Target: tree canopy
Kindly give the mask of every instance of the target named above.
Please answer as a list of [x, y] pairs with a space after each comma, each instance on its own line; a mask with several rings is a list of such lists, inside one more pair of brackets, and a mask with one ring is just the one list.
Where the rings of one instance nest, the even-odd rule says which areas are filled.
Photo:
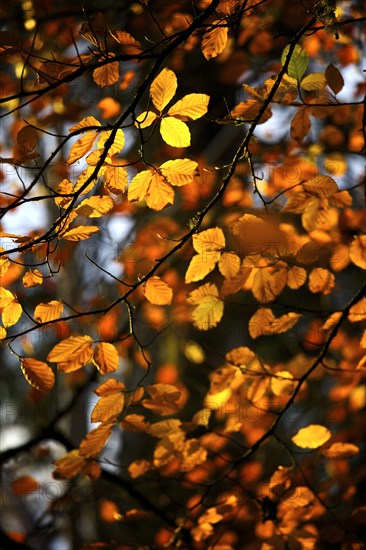
[[362, 549], [365, 537], [366, 285], [366, 164], [365, 1], [290, 0], [98, 1], [87, 2], [24, 0], [4, 3], [0, 35], [1, 196], [0, 301], [2, 353], [1, 381], [2, 481], [1, 548], [108, 549], [148, 548], [299, 550], [322, 548]]

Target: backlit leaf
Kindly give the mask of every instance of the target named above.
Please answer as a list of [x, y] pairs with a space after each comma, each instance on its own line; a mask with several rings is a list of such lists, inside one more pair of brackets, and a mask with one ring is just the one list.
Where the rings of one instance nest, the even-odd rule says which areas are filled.
[[151, 180], [146, 192], [146, 202], [149, 207], [154, 210], [161, 210], [174, 202], [174, 189], [165, 180], [160, 174], [156, 172], [152, 175]]
[[135, 125], [141, 128], [145, 128], [151, 125], [157, 118], [157, 114], [151, 111], [143, 111], [136, 119]]
[[195, 307], [192, 315], [194, 326], [201, 330], [208, 330], [215, 327], [220, 321], [223, 315], [224, 305], [222, 301], [219, 297], [219, 294], [216, 285], [208, 283], [190, 293], [187, 299], [187, 302]]
[[231, 252], [223, 252], [220, 257], [218, 264], [219, 271], [223, 276], [227, 278], [231, 278], [235, 276], [238, 272], [240, 268], [240, 259], [235, 253]]
[[20, 304], [15, 300], [8, 305], [3, 309], [2, 314], [2, 321], [5, 328], [12, 326], [18, 322], [22, 314], [22, 308]]
[[150, 303], [157, 305], [167, 305], [171, 303], [173, 296], [173, 292], [169, 285], [159, 277], [154, 276], [149, 278], [143, 288], [145, 296]]
[[109, 395], [101, 397], [93, 409], [91, 416], [91, 422], [115, 422], [123, 410], [124, 406], [124, 394], [120, 392]]
[[272, 311], [268, 308], [259, 308], [252, 316], [249, 322], [249, 333], [253, 339], [263, 335], [269, 335], [280, 334], [288, 331], [297, 323], [301, 316], [302, 315], [292, 312], [283, 315], [277, 318], [274, 316]]
[[177, 80], [176, 76], [174, 72], [166, 68], [164, 68], [160, 73], [154, 80], [151, 85], [150, 89], [150, 93], [154, 106], [160, 111], [162, 111], [175, 95], [177, 87]]
[[153, 172], [150, 170], [144, 170], [146, 171], [139, 172], [131, 181], [128, 187], [128, 199], [130, 202], [143, 200], [145, 197], [153, 175]]
[[118, 62], [110, 62], [93, 70], [93, 78], [95, 83], [101, 87], [105, 87], [114, 85], [118, 81], [119, 75], [119, 66]]
[[104, 174], [104, 187], [110, 192], [117, 195], [124, 193], [127, 187], [128, 183], [128, 174], [126, 170], [122, 167], [116, 166], [108, 166]]
[[206, 113], [208, 109], [208, 105], [210, 98], [207, 94], [192, 93], [185, 96], [177, 102], [169, 109], [167, 114], [170, 116], [177, 117], [183, 120], [195, 120], [201, 117]]
[[22, 358], [20, 363], [21, 369], [27, 381], [34, 387], [38, 390], [43, 392], [47, 392], [53, 387], [55, 379], [54, 373], [47, 363], [31, 358]]
[[214, 58], [221, 53], [224, 49], [226, 45], [228, 37], [228, 28], [224, 26], [225, 22], [224, 20], [216, 20], [211, 23], [213, 28], [205, 33], [203, 37], [201, 46], [202, 52], [204, 56], [207, 60]]
[[54, 346], [48, 355], [47, 359], [52, 362], [56, 363], [77, 360], [84, 364], [88, 362], [91, 357], [93, 352], [92, 345], [93, 340], [88, 336], [72, 336], [63, 340]]
[[287, 275], [285, 270], [279, 270], [273, 273], [265, 269], [258, 269], [254, 277], [252, 289], [253, 294], [259, 302], [264, 303], [274, 300], [281, 292], [286, 285]]
[[310, 118], [306, 110], [307, 109], [299, 109], [292, 120], [291, 124], [290, 133], [291, 131], [291, 136], [297, 143], [301, 143], [303, 139], [307, 136], [309, 132], [311, 127], [311, 123]]
[[74, 449], [61, 458], [55, 461], [54, 464], [57, 467], [53, 473], [53, 477], [56, 479], [69, 479], [80, 473], [86, 462], [85, 458], [79, 455], [79, 450]]
[[152, 468], [152, 466], [150, 462], [144, 459], [139, 459], [141, 460], [136, 460], [130, 463], [128, 467], [128, 471], [131, 477], [131, 478], [135, 479], [142, 476]]
[[106, 374], [117, 370], [119, 363], [119, 356], [117, 350], [113, 344], [104, 342], [100, 342], [96, 347], [93, 356], [93, 361], [101, 374]]
[[31, 270], [27, 271], [23, 277], [22, 281], [25, 288], [32, 288], [41, 285], [43, 282], [43, 278], [42, 273], [37, 269], [33, 269], [35, 270]]
[[84, 240], [88, 239], [91, 235], [99, 231], [99, 228], [96, 226], [79, 226], [77, 227], [72, 229], [68, 231], [62, 235], [62, 239], [63, 239], [71, 241], [77, 241]]
[[359, 322], [365, 319], [366, 319], [366, 299], [364, 296], [363, 298], [350, 308], [348, 317], [349, 321], [354, 322]]
[[112, 433], [113, 423], [109, 423], [105, 424], [102, 424], [88, 433], [81, 443], [79, 449], [79, 455], [82, 457], [93, 457], [98, 455], [105, 445]]
[[339, 460], [347, 459], [359, 454], [360, 450], [357, 446], [351, 443], [336, 442], [326, 449], [322, 450], [322, 454], [330, 459], [341, 459]]
[[312, 73], [308, 75], [301, 80], [301, 85], [300, 83], [301, 88], [307, 91], [319, 90], [324, 89], [327, 84], [326, 79], [326, 78], [323, 73], [319, 72], [315, 72], [317, 73]]
[[288, 394], [292, 393], [297, 383], [293, 381], [293, 377], [291, 373], [287, 371], [280, 371], [275, 373], [275, 376], [271, 378], [271, 389], [275, 396], [280, 396], [287, 393]]
[[57, 319], [61, 316], [65, 305], [61, 302], [56, 300], [53, 300], [47, 303], [41, 303], [37, 305], [34, 312], [34, 316], [35, 320], [43, 323], [48, 322], [52, 320]]
[[[125, 140], [125, 136], [123, 130], [119, 128], [114, 134], [113, 142], [109, 147], [108, 152], [108, 156], [111, 157], [121, 152], [124, 146]], [[108, 130], [109, 131], [104, 131], [100, 132], [98, 139], [97, 146], [98, 150], [106, 148], [105, 147], [106, 142], [111, 138], [112, 131]]]
[[113, 30], [115, 31], [110, 31], [111, 36], [120, 44], [126, 46], [130, 46], [141, 47], [141, 46], [140, 42], [135, 39], [132, 35], [125, 31], [117, 30]]
[[335, 285], [335, 277], [333, 273], [326, 269], [322, 268], [314, 268], [311, 272], [309, 276], [309, 288], [313, 293], [317, 293], [321, 292], [322, 294], [327, 295], [331, 293]]
[[111, 395], [122, 392], [126, 389], [125, 385], [121, 382], [113, 378], [109, 378], [107, 381], [102, 384], [96, 389], [94, 391], [95, 394], [101, 397], [105, 397], [106, 396]]
[[174, 402], [178, 400], [181, 394], [181, 391], [177, 389], [174, 385], [161, 383], [157, 383], [146, 387], [147, 391], [153, 399], [160, 399], [164, 401]]
[[292, 442], [299, 447], [304, 448], [315, 449], [321, 446], [329, 440], [331, 436], [330, 432], [325, 426], [319, 425], [313, 424], [315, 425], [310, 425], [299, 430], [296, 435], [292, 438]]
[[[309, 58], [307, 53], [301, 46], [297, 44], [292, 52], [287, 71], [288, 75], [294, 78], [299, 82], [302, 78], [307, 68], [309, 62]], [[284, 65], [289, 51], [290, 46], [289, 45], [284, 48], [281, 58], [282, 65]]]
[[170, 160], [164, 163], [160, 166], [160, 170], [164, 177], [168, 180], [171, 185], [176, 186], [182, 186], [187, 184], [193, 181], [194, 173], [198, 165], [197, 162], [184, 158], [186, 159], [180, 159]]
[[80, 122], [73, 126], [68, 129], [70, 133], [74, 132], [83, 128], [88, 128], [91, 126], [101, 126], [100, 122], [92, 116], [87, 116], [87, 117], [81, 120]]
[[354, 239], [350, 247], [349, 254], [351, 259], [354, 264], [362, 269], [366, 269], [366, 235], [360, 235]]
[[195, 282], [201, 280], [215, 268], [217, 261], [220, 256], [219, 253], [217, 258], [212, 254], [208, 256], [207, 255], [195, 254], [192, 258], [185, 275], [185, 281], [188, 285], [188, 283]]
[[307, 275], [306, 270], [301, 267], [295, 266], [288, 270], [287, 275], [287, 286], [292, 289], [295, 290], [299, 288], [305, 283]]
[[81, 203], [75, 210], [79, 216], [80, 215], [92, 218], [97, 218], [102, 216], [109, 212], [114, 206], [114, 201], [110, 197], [106, 196], [95, 196], [84, 199]]
[[334, 179], [329, 176], [318, 176], [314, 178], [305, 182], [302, 185], [305, 191], [310, 194], [320, 198], [323, 197], [327, 197], [339, 191], [338, 186]]
[[161, 120], [160, 131], [161, 135], [164, 141], [169, 145], [175, 147], [188, 147], [191, 142], [191, 137], [190, 132], [188, 126], [184, 122], [173, 117], [165, 117]]
[[88, 132], [76, 141], [71, 148], [67, 161], [68, 165], [72, 164], [81, 158], [88, 153], [91, 149], [97, 136], [97, 132]]

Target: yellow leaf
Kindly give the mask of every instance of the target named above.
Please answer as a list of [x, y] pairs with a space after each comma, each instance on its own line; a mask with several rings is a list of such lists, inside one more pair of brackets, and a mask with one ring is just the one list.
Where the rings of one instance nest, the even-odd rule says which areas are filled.
[[40, 391], [45, 392], [49, 391], [53, 387], [55, 379], [54, 373], [48, 364], [32, 358], [22, 358], [20, 363], [21, 369], [28, 383]]
[[335, 312], [329, 316], [322, 326], [322, 330], [328, 330], [332, 328], [336, 325], [341, 318], [342, 316], [342, 312]]
[[72, 164], [81, 158], [89, 152], [92, 147], [97, 136], [97, 133], [93, 131], [88, 132], [76, 141], [71, 148], [67, 161], [68, 165]]
[[281, 292], [286, 285], [287, 277], [286, 270], [281, 269], [274, 273], [264, 268], [262, 268], [257, 270], [253, 280], [252, 291], [254, 296], [259, 302], [264, 303], [274, 300]]
[[48, 322], [52, 320], [57, 319], [61, 316], [64, 308], [64, 304], [59, 301], [54, 300], [47, 303], [41, 303], [37, 305], [34, 312], [34, 316], [35, 320], [43, 323]]
[[104, 174], [104, 187], [110, 192], [117, 195], [122, 194], [126, 190], [128, 183], [128, 174], [126, 170], [122, 167], [116, 166], [108, 166]]
[[83, 128], [88, 128], [91, 126], [101, 126], [100, 122], [92, 116], [88, 116], [80, 121], [80, 122], [68, 129], [70, 133], [74, 132]]
[[202, 52], [207, 61], [219, 55], [223, 51], [226, 45], [228, 37], [228, 28], [225, 26], [221, 26], [225, 24], [225, 20], [216, 20], [211, 23], [213, 28], [205, 33], [203, 37], [201, 46]]
[[199, 166], [196, 162], [186, 158], [184, 159], [170, 160], [164, 163], [160, 166], [160, 170], [164, 177], [168, 180], [171, 185], [176, 186], [182, 186], [187, 184], [193, 181], [195, 169]]
[[109, 423], [105, 424], [102, 424], [88, 433], [81, 443], [78, 451], [81, 457], [92, 457], [98, 455], [105, 445], [110, 436], [112, 432], [113, 423]]
[[175, 147], [188, 147], [191, 142], [191, 137], [190, 132], [188, 126], [184, 122], [173, 117], [165, 117], [161, 120], [160, 131], [161, 135], [164, 141], [169, 145]]
[[139, 173], [132, 179], [128, 187], [128, 199], [130, 202], [143, 200], [145, 197], [153, 175], [153, 173], [150, 169]]
[[152, 466], [150, 462], [144, 459], [140, 459], [138, 460], [132, 461], [128, 467], [128, 471], [130, 475], [133, 479], [137, 478], [143, 475], [152, 468]]
[[0, 340], [4, 340], [2, 339], [6, 338], [7, 334], [5, 329], [1, 326], [0, 327]]
[[2, 310], [2, 321], [5, 328], [12, 326], [17, 323], [20, 318], [22, 314], [22, 307], [18, 302], [14, 300]]
[[350, 247], [349, 255], [351, 259], [354, 264], [362, 269], [366, 269], [366, 235], [360, 235], [354, 239]]
[[151, 85], [150, 89], [150, 93], [154, 106], [161, 112], [164, 108], [171, 100], [175, 94], [177, 87], [177, 80], [176, 76], [174, 72], [166, 68], [164, 68], [160, 73], [154, 80]]
[[201, 280], [214, 269], [217, 262], [220, 256], [219, 252], [216, 257], [212, 254], [209, 256], [197, 254], [192, 258], [185, 275], [185, 281], [187, 284]]
[[[83, 188], [86, 182], [89, 180], [95, 169], [93, 166], [88, 166], [80, 175], [78, 178], [72, 191], [74, 193], [78, 192], [79, 196], [87, 193], [91, 191], [97, 183], [97, 175]], [[64, 207], [66, 208], [66, 204]]]
[[203, 116], [207, 112], [210, 96], [205, 94], [193, 93], [185, 96], [180, 100], [173, 105], [169, 110], [167, 114], [170, 116], [177, 117], [181, 120], [195, 120]]
[[320, 293], [327, 295], [331, 293], [335, 285], [335, 278], [333, 273], [326, 269], [320, 268], [314, 268], [311, 272], [309, 276], [309, 281], [308, 285], [311, 292], [316, 293]]
[[136, 118], [135, 125], [141, 128], [145, 128], [151, 125], [157, 118], [157, 114], [151, 111], [144, 111], [137, 117]]
[[223, 315], [224, 305], [220, 298], [216, 285], [208, 283], [190, 293], [187, 299], [187, 302], [195, 307], [193, 314], [193, 323], [195, 327], [201, 330], [208, 330], [215, 327], [220, 321]]
[[305, 91], [321, 90], [325, 88], [327, 84], [326, 78], [324, 74], [325, 73], [317, 72], [316, 73], [312, 73], [303, 78], [300, 85], [302, 89], [307, 90]]
[[[108, 157], [111, 157], [121, 152], [124, 146], [125, 140], [124, 133], [122, 129], [117, 129], [114, 138], [112, 145], [108, 148]], [[113, 131], [102, 131], [99, 135], [97, 145], [98, 150], [103, 150], [107, 141], [110, 137]]]
[[292, 289], [297, 289], [301, 287], [305, 282], [307, 275], [306, 270], [301, 267], [295, 266], [288, 270], [287, 277], [287, 286]]
[[315, 449], [321, 446], [329, 440], [331, 436], [330, 432], [325, 426], [313, 424], [299, 430], [297, 434], [292, 438], [292, 442], [298, 446], [298, 447], [305, 448]]
[[149, 207], [154, 210], [161, 210], [174, 202], [174, 189], [165, 180], [160, 174], [156, 172], [152, 175], [150, 184], [146, 192], [146, 202]]
[[171, 303], [173, 296], [173, 292], [169, 285], [165, 282], [159, 277], [154, 276], [149, 279], [144, 286], [143, 290], [146, 297], [149, 302], [156, 305], [167, 305]]
[[31, 270], [26, 273], [23, 277], [22, 281], [25, 288], [30, 288], [38, 286], [42, 284], [43, 282], [43, 277], [41, 272], [37, 269], [33, 270]]
[[106, 374], [117, 370], [119, 363], [119, 356], [117, 350], [113, 344], [109, 343], [101, 342], [96, 347], [93, 356], [93, 361], [101, 374]]
[[102, 384], [96, 389], [94, 391], [95, 394], [101, 397], [102, 397], [114, 394], [119, 393], [125, 390], [126, 388], [124, 384], [113, 378], [109, 378], [107, 381]]
[[[353, 205], [352, 204], [352, 197], [348, 191], [344, 190], [334, 194], [329, 197], [329, 203], [334, 206], [340, 208]], [[326, 167], [326, 160], [324, 160], [324, 164]], [[337, 174], [340, 175], [344, 175], [342, 174]]]
[[70, 230], [63, 234], [61, 238], [66, 240], [73, 241], [87, 240], [93, 233], [99, 232], [99, 228], [96, 226], [80, 226]]
[[360, 451], [359, 447], [351, 443], [334, 442], [331, 446], [326, 449], [322, 450], [322, 454], [326, 456], [327, 458], [332, 459], [341, 459], [341, 460], [350, 458], [358, 454]]
[[225, 358], [227, 362], [233, 365], [240, 367], [247, 367], [256, 357], [255, 353], [249, 348], [244, 346], [240, 346], [242, 347], [232, 349], [232, 350], [226, 353]]
[[280, 371], [276, 372], [275, 376], [271, 378], [271, 389], [275, 396], [280, 396], [287, 393], [291, 394], [296, 384], [297, 383], [293, 381], [293, 377], [291, 373], [287, 371]]
[[262, 335], [269, 335], [278, 334], [286, 332], [290, 329], [297, 323], [301, 316], [300, 314], [291, 312], [276, 318], [273, 313], [269, 308], [259, 308], [252, 316], [249, 322], [249, 330], [250, 336], [254, 339]]
[[78, 336], [74, 337], [72, 336], [56, 344], [49, 353], [47, 359], [52, 362], [67, 362], [76, 360], [83, 364], [83, 365], [87, 363], [91, 357], [93, 352], [92, 344], [93, 340], [88, 336]]
[[253, 403], [259, 402], [264, 395], [269, 387], [270, 379], [266, 376], [258, 376], [251, 382], [246, 394], [247, 399]]
[[7, 289], [1, 286], [0, 291], [0, 309], [3, 309], [13, 302], [15, 300], [15, 296], [12, 293], [12, 292]]
[[323, 197], [327, 197], [339, 191], [338, 186], [334, 179], [329, 176], [318, 176], [309, 180], [302, 184], [303, 188], [306, 192], [319, 198]]
[[94, 69], [93, 74], [93, 78], [96, 84], [101, 87], [105, 87], [114, 85], [118, 81], [119, 75], [119, 66], [118, 62], [111, 62], [98, 68]]
[[109, 212], [114, 206], [114, 202], [111, 197], [105, 196], [97, 197], [99, 196], [95, 196], [84, 199], [81, 203], [75, 210], [79, 216], [80, 215], [92, 218], [97, 218], [102, 216]]
[[209, 229], [193, 235], [192, 241], [195, 251], [205, 257], [210, 256], [219, 259], [219, 253], [225, 246], [225, 237], [223, 232], [219, 227], [215, 227]]
[[350, 322], [359, 322], [365, 319], [366, 319], [366, 299], [365, 297], [361, 299], [361, 300], [351, 307], [349, 313], [348, 318]]
[[226, 278], [231, 278], [235, 276], [239, 272], [240, 266], [240, 259], [235, 253], [231, 252], [223, 252], [220, 257], [218, 264], [218, 268], [222, 275]]
[[321, 228], [325, 224], [328, 219], [328, 212], [329, 204], [326, 198], [322, 198], [312, 197], [306, 204], [302, 216], [302, 223], [304, 228], [309, 232]]
[[115, 422], [123, 410], [124, 406], [124, 396], [122, 392], [116, 393], [101, 397], [95, 406], [92, 412], [91, 417], [91, 422]]

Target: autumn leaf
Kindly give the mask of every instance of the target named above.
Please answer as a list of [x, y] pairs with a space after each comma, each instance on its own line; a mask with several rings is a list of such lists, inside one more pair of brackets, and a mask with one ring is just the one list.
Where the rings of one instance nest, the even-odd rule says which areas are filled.
[[315, 425], [310, 425], [299, 430], [296, 435], [292, 437], [292, 442], [299, 447], [304, 448], [315, 449], [321, 446], [325, 443], [330, 439], [331, 435], [330, 431], [325, 427], [321, 425], [317, 425], [313, 424]]
[[104, 342], [100, 342], [96, 347], [93, 354], [93, 362], [101, 374], [106, 374], [117, 370], [119, 362], [119, 356], [117, 350], [113, 344]]
[[37, 269], [33, 270], [31, 270], [27, 271], [25, 275], [23, 277], [22, 281], [25, 288], [32, 288], [41, 285], [43, 282], [43, 277], [41, 272]]
[[162, 175], [168, 180], [171, 185], [176, 186], [182, 186], [192, 182], [194, 177], [194, 173], [198, 166], [197, 162], [196, 162], [186, 158], [180, 159], [170, 160], [162, 164], [159, 169]]
[[121, 382], [113, 378], [109, 378], [109, 379], [97, 388], [94, 392], [97, 396], [103, 397], [114, 394], [119, 393], [125, 390], [125, 385]]
[[293, 376], [290, 372], [286, 371], [277, 371], [271, 379], [271, 389], [275, 396], [280, 396], [286, 394], [291, 394], [296, 386], [296, 382], [293, 381]]
[[290, 130], [291, 136], [297, 143], [301, 143], [303, 139], [307, 136], [309, 132], [311, 127], [311, 123], [310, 118], [305, 108], [298, 110], [292, 120]]
[[[119, 78], [119, 65], [116, 61], [114, 62], [110, 62], [97, 68], [93, 72], [93, 77], [94, 81], [98, 86], [102, 87], [106, 87], [111, 86], [117, 83]], [[110, 56], [115, 54], [109, 54]]]
[[253, 296], [261, 303], [272, 301], [279, 295], [285, 286], [287, 281], [287, 275], [285, 270], [279, 270], [274, 273], [265, 269], [258, 269], [254, 277], [252, 288]]
[[81, 240], [85, 240], [91, 237], [91, 235], [99, 231], [99, 228], [96, 226], [79, 226], [64, 233], [61, 238], [67, 240], [76, 242]]
[[366, 269], [366, 235], [360, 235], [354, 239], [350, 247], [349, 254], [351, 259], [354, 264], [362, 269]]
[[105, 423], [117, 421], [118, 416], [120, 415], [124, 408], [124, 397], [123, 393], [119, 392], [120, 393], [115, 393], [101, 397], [93, 409], [91, 416], [91, 422], [101, 422]]
[[337, 94], [343, 89], [344, 84], [344, 80], [342, 75], [339, 70], [333, 64], [329, 64], [326, 69], [325, 71], [325, 75], [326, 81], [329, 86], [334, 93]]
[[213, 284], [207, 283], [190, 293], [187, 299], [188, 304], [195, 306], [192, 316], [194, 326], [201, 330], [208, 330], [215, 327], [220, 321], [222, 317], [224, 308], [222, 300], [220, 299], [217, 287]]
[[18, 477], [18, 478], [11, 483], [11, 489], [14, 495], [23, 497], [30, 493], [35, 491], [39, 489], [40, 485], [36, 479], [28, 475]]
[[88, 433], [82, 441], [78, 450], [80, 457], [94, 457], [98, 455], [105, 445], [112, 433], [113, 423], [105, 423], [107, 424], [102, 424]]
[[149, 126], [158, 118], [157, 114], [151, 111], [144, 111], [139, 115], [137, 116], [135, 120], [137, 124], [140, 128], [145, 128]]
[[128, 467], [128, 471], [131, 477], [131, 478], [135, 479], [142, 476], [149, 471], [152, 467], [151, 463], [148, 461], [144, 459], [139, 459], [141, 460], [136, 460], [130, 463]]
[[21, 369], [26, 379], [30, 385], [34, 387], [38, 390], [43, 392], [47, 392], [53, 387], [55, 379], [54, 373], [47, 363], [31, 358], [22, 358], [20, 362]]
[[185, 122], [173, 117], [168, 116], [162, 118], [160, 126], [160, 132], [163, 139], [168, 145], [175, 147], [188, 147], [191, 142], [191, 137], [189, 129]]
[[65, 305], [61, 301], [53, 300], [47, 303], [41, 303], [37, 305], [34, 312], [34, 316], [35, 320], [39, 322], [44, 323], [57, 319], [61, 316]]
[[80, 204], [75, 210], [76, 214], [92, 218], [97, 218], [102, 216], [109, 212], [114, 206], [114, 202], [111, 198], [107, 196], [103, 196], [99, 197], [98, 196], [94, 196], [89, 198], [84, 199]]
[[93, 132], [90, 131], [76, 141], [71, 148], [67, 161], [69, 165], [74, 163], [81, 158], [87, 154], [91, 149], [94, 143], [97, 136], [97, 132], [93, 131]]
[[224, 49], [226, 45], [228, 37], [228, 29], [226, 25], [225, 27], [226, 21], [224, 20], [214, 20], [211, 25], [212, 25], [211, 29], [204, 34], [203, 37], [201, 46], [202, 52], [207, 61], [218, 56]]
[[177, 86], [177, 80], [176, 76], [174, 72], [166, 68], [164, 68], [160, 73], [154, 80], [151, 85], [150, 89], [150, 93], [153, 103], [157, 110], [161, 112], [174, 96], [176, 92]]
[[350, 308], [348, 316], [349, 321], [354, 322], [359, 322], [365, 319], [366, 319], [366, 299], [364, 296], [363, 298]]
[[338, 186], [334, 179], [329, 176], [318, 176], [310, 180], [309, 180], [302, 184], [303, 188], [306, 192], [319, 198], [326, 197], [335, 193], [339, 191]]
[[92, 340], [89, 336], [78, 336], [76, 337], [70, 337], [56, 344], [49, 353], [47, 359], [52, 362], [58, 363], [59, 369], [65, 372], [71, 372], [84, 366], [91, 358], [93, 353]]
[[291, 329], [298, 321], [301, 317], [301, 314], [291, 312], [283, 315], [277, 318], [274, 316], [272, 310], [268, 308], [259, 308], [253, 315], [249, 321], [249, 334], [254, 339], [262, 335], [271, 335], [284, 333]]
[[169, 285], [165, 282], [159, 277], [154, 276], [149, 278], [143, 288], [145, 296], [150, 303], [157, 305], [167, 305], [171, 303], [173, 296], [173, 292]]
[[333, 291], [335, 284], [335, 278], [333, 273], [326, 269], [322, 268], [314, 268], [311, 272], [309, 276], [309, 289], [314, 293], [321, 293], [325, 295], [329, 294]]
[[[287, 72], [289, 76], [295, 78], [298, 82], [301, 81], [304, 74], [307, 68], [309, 62], [309, 58], [307, 53], [300, 45], [296, 44], [296, 45], [292, 52], [288, 66]], [[290, 46], [289, 45], [284, 48], [281, 58], [282, 65], [284, 65], [287, 57], [289, 53]]]
[[176, 117], [182, 120], [195, 120], [201, 117], [206, 113], [208, 109], [208, 105], [210, 98], [208, 95], [204, 94], [193, 93], [185, 96], [180, 100], [175, 103], [168, 111], [168, 116], [172, 117]]
[[22, 307], [15, 298], [2, 310], [2, 321], [5, 328], [11, 327], [18, 322], [22, 314]]
[[311, 91], [324, 89], [327, 84], [326, 78], [324, 74], [320, 72], [315, 72], [317, 73], [312, 73], [308, 75], [302, 79], [300, 84], [301, 88], [307, 91]]
[[342, 460], [346, 459], [351, 458], [359, 453], [360, 451], [359, 447], [351, 443], [335, 442], [327, 448], [321, 451], [323, 455], [332, 460]]

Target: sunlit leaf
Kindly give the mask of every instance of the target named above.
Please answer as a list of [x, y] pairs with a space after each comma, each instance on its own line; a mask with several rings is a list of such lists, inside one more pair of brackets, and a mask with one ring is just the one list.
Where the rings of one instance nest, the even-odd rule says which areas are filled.
[[26, 379], [29, 383], [38, 390], [43, 392], [47, 392], [53, 387], [55, 379], [54, 373], [47, 363], [31, 358], [22, 358], [20, 363], [21, 369]]
[[349, 321], [354, 322], [359, 322], [365, 319], [366, 319], [366, 299], [364, 296], [363, 298], [350, 308], [348, 317]]
[[96, 345], [93, 356], [93, 361], [101, 374], [106, 374], [117, 370], [119, 363], [119, 356], [117, 350], [113, 344], [104, 342], [102, 342]]
[[173, 296], [173, 292], [169, 285], [159, 277], [153, 276], [155, 277], [150, 277], [144, 286], [144, 293], [148, 301], [156, 305], [167, 305], [171, 303]]
[[354, 264], [362, 269], [366, 269], [366, 235], [360, 235], [354, 239], [350, 247], [349, 254], [351, 259]]
[[322, 268], [314, 268], [311, 272], [309, 276], [309, 289], [314, 293], [318, 293], [320, 292], [325, 295], [329, 294], [332, 292], [335, 285], [335, 277], [333, 273], [326, 269]]
[[154, 210], [161, 210], [174, 202], [174, 190], [159, 173], [155, 172], [151, 177], [151, 180], [146, 192], [146, 202], [149, 207]]
[[351, 443], [335, 442], [329, 447], [323, 450], [322, 449], [322, 454], [330, 459], [337, 460], [337, 459], [342, 460], [347, 459], [359, 454], [360, 450], [359, 447]]
[[42, 273], [37, 269], [33, 269], [35, 270], [31, 270], [27, 271], [23, 277], [22, 281], [25, 288], [32, 288], [41, 285], [43, 282], [43, 278]]
[[302, 79], [300, 84], [301, 88], [307, 91], [319, 90], [324, 89], [327, 84], [326, 78], [324, 74], [325, 73], [317, 72], [316, 73], [312, 73], [308, 75]]
[[220, 321], [223, 315], [224, 305], [219, 295], [216, 285], [208, 283], [190, 293], [187, 299], [187, 302], [195, 307], [192, 315], [194, 326], [201, 330], [208, 330], [216, 326]]
[[35, 320], [43, 323], [51, 321], [59, 318], [64, 310], [64, 305], [61, 301], [53, 300], [47, 303], [41, 303], [37, 305], [34, 312], [34, 316]]
[[206, 113], [208, 109], [208, 105], [210, 98], [208, 95], [204, 94], [193, 93], [185, 96], [180, 100], [173, 105], [168, 111], [168, 115], [173, 117], [177, 117], [183, 120], [195, 120], [201, 117]]
[[95, 394], [101, 397], [105, 397], [106, 396], [111, 395], [122, 392], [126, 389], [125, 385], [121, 382], [113, 378], [109, 378], [107, 381], [102, 384], [96, 389], [94, 391]]
[[47, 360], [53, 362], [58, 363], [76, 360], [82, 364], [86, 364], [92, 356], [93, 351], [92, 344], [93, 340], [88, 336], [72, 336], [63, 340], [54, 346], [48, 355]]
[[79, 455], [82, 457], [93, 457], [98, 455], [105, 445], [111, 435], [112, 431], [113, 423], [105, 423], [107, 424], [102, 424], [88, 433], [81, 443], [79, 449]]
[[124, 406], [124, 396], [121, 392], [101, 397], [93, 409], [91, 416], [91, 422], [115, 422], [123, 410]]
[[310, 194], [320, 198], [329, 196], [339, 191], [338, 186], [334, 179], [329, 176], [319, 176], [307, 181], [302, 185], [305, 191]]
[[69, 165], [74, 163], [89, 152], [91, 149], [97, 136], [97, 132], [92, 132], [88, 132], [76, 141], [71, 148], [67, 161]]
[[72, 229], [68, 231], [62, 235], [62, 239], [63, 239], [71, 241], [77, 241], [84, 240], [88, 239], [91, 235], [99, 231], [99, 228], [96, 226], [79, 226], [77, 227]]
[[165, 117], [161, 120], [160, 131], [161, 135], [164, 141], [169, 145], [175, 147], [188, 147], [191, 142], [191, 137], [190, 132], [188, 127], [184, 122], [173, 117]]
[[130, 463], [128, 467], [128, 471], [131, 477], [131, 478], [135, 479], [142, 476], [152, 468], [152, 466], [150, 462], [144, 459], [139, 459], [141, 460], [136, 460]]
[[146, 171], [139, 172], [131, 181], [128, 187], [128, 200], [132, 202], [135, 201], [140, 201], [144, 199], [151, 181], [153, 174], [152, 170], [144, 170]]
[[211, 30], [206, 31], [203, 37], [201, 46], [202, 52], [207, 61], [216, 57], [223, 51], [226, 45], [228, 37], [228, 29], [225, 25], [226, 22], [223, 20], [216, 20], [212, 22], [212, 26]]
[[299, 447], [304, 448], [315, 449], [321, 446], [329, 440], [331, 436], [330, 432], [325, 426], [319, 425], [313, 424], [315, 425], [310, 425], [299, 430], [296, 435], [292, 437], [292, 442]]
[[164, 108], [171, 100], [174, 96], [177, 88], [177, 80], [176, 76], [174, 72], [166, 68], [164, 68], [160, 73], [154, 80], [151, 85], [150, 89], [150, 93], [154, 106], [161, 112]]
[[91, 218], [97, 218], [102, 216], [109, 212], [114, 206], [114, 202], [111, 198], [107, 196], [103, 196], [99, 197], [98, 196], [95, 196], [84, 199], [79, 206], [74, 210], [80, 215], [85, 216]]
[[[288, 75], [294, 78], [300, 82], [307, 68], [309, 62], [309, 58], [307, 53], [301, 46], [297, 44], [292, 52], [287, 71]], [[281, 58], [282, 65], [284, 65], [289, 52], [289, 45], [284, 48]]]
[[136, 120], [135, 125], [141, 128], [145, 128], [151, 125], [157, 118], [157, 114], [151, 111], [145, 111], [140, 114], [140, 115], [136, 117]]
[[12, 326], [18, 322], [22, 314], [22, 308], [20, 304], [15, 300], [14, 300], [2, 310], [2, 321], [5, 328]]
[[164, 163], [160, 166], [160, 170], [164, 177], [168, 180], [171, 185], [176, 186], [182, 186], [187, 184], [193, 181], [194, 173], [198, 165], [197, 162], [184, 158], [186, 159], [180, 159], [170, 160]]
[[114, 85], [118, 81], [119, 75], [119, 66], [118, 62], [108, 62], [108, 63], [93, 70], [93, 78], [95, 83], [101, 87], [105, 87]]

